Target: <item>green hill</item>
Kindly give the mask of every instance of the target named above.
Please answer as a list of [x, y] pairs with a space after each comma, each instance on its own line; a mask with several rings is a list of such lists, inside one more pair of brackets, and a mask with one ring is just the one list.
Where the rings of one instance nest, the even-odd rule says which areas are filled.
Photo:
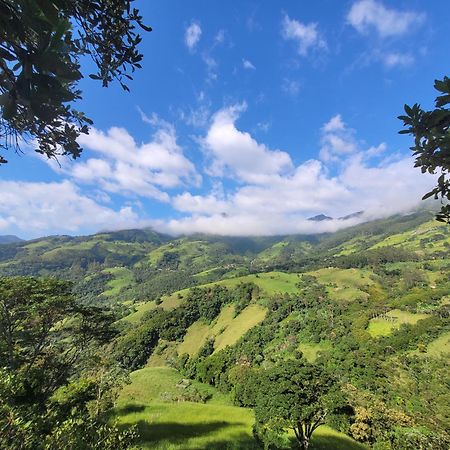
[[365, 223], [328, 235], [239, 238], [198, 235], [173, 238], [147, 230], [129, 230], [83, 237], [58, 236], [0, 245], [0, 275], [55, 276], [72, 281], [75, 295], [88, 305], [107, 306], [115, 310], [119, 332], [114, 348], [114, 357], [131, 372], [131, 384], [124, 388], [114, 413], [120, 424], [136, 424], [140, 432], [139, 448], [180, 449], [258, 448], [252, 434], [254, 398], [245, 389], [250, 378], [290, 360], [303, 360], [329, 370], [338, 380], [350, 403], [344, 421], [328, 423], [334, 428], [321, 427], [316, 434], [312, 448], [325, 450], [367, 448], [347, 436], [352, 436], [367, 444], [398, 439], [444, 439], [450, 426], [448, 407], [449, 387], [441, 381], [448, 378], [450, 263], [450, 228], [435, 221], [430, 213], [423, 212]]

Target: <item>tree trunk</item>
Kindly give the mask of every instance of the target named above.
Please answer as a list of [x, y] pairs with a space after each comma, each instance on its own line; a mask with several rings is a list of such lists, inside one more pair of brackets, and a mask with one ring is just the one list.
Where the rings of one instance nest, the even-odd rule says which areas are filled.
[[310, 443], [310, 437], [307, 432], [303, 429], [303, 425], [302, 422], [298, 422], [297, 426], [299, 430], [295, 432], [295, 434], [299, 443], [300, 447], [301, 450], [308, 450]]

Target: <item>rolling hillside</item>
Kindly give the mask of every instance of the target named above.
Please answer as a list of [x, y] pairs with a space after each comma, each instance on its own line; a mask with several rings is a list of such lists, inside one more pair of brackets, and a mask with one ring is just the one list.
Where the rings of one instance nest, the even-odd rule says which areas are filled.
[[[249, 375], [267, 370], [283, 361], [298, 359], [323, 366], [335, 374], [354, 403], [346, 423], [330, 423], [334, 428], [320, 427], [313, 441], [313, 449], [363, 449], [385, 435], [367, 437], [354, 431], [362, 409], [368, 414], [375, 406], [394, 422], [392, 433], [400, 433], [407, 426], [415, 432], [444, 433], [450, 425], [447, 401], [450, 391], [441, 381], [449, 376], [446, 360], [449, 350], [450, 316], [450, 228], [434, 220], [430, 213], [424, 212], [366, 223], [331, 234], [307, 236], [286, 236], [262, 238], [231, 238], [200, 235], [174, 238], [146, 230], [132, 230], [81, 237], [58, 236], [0, 245], [0, 275], [55, 276], [71, 280], [75, 294], [88, 305], [104, 305], [114, 309], [121, 332], [115, 351], [121, 364], [131, 370], [131, 385], [125, 386], [114, 413], [120, 424], [136, 424], [140, 432], [139, 448], [177, 449], [258, 448], [252, 436], [254, 398], [241, 391]], [[363, 442], [358, 443], [338, 430]]]

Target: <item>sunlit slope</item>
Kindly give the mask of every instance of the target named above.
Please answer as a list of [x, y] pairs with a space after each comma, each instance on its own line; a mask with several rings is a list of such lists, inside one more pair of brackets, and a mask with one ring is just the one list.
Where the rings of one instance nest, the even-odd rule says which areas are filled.
[[[135, 449], [184, 450], [194, 449], [216, 450], [226, 449], [245, 450], [258, 449], [252, 433], [252, 427], [254, 420], [253, 412], [249, 409], [233, 406], [227, 395], [222, 394], [212, 387], [195, 381], [183, 382], [183, 377], [174, 369], [164, 367], [160, 368], [145, 368], [131, 373], [131, 384], [124, 387], [114, 413], [120, 424], [137, 425], [140, 435]], [[366, 447], [327, 427], [321, 427], [316, 431], [311, 448], [313, 450], [364, 450]], [[196, 393], [206, 401], [187, 401], [183, 399]]]

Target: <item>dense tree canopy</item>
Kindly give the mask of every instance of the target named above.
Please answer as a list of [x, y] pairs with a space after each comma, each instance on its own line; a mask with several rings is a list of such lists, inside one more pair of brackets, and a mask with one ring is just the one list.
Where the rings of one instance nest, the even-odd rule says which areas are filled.
[[[83, 76], [80, 70], [80, 59], [87, 55], [93, 59], [97, 72], [89, 75], [93, 79], [100, 80], [105, 87], [114, 80], [118, 81], [124, 89], [129, 90], [124, 80], [132, 79], [130, 74], [140, 67], [142, 56], [137, 49], [141, 39], [136, 29], [151, 30], [142, 21], [139, 11], [131, 6], [132, 0], [0, 0], [0, 148], [19, 150], [22, 139], [37, 147], [36, 151], [49, 157], [68, 155], [77, 158], [82, 150], [76, 140], [81, 133], [87, 134], [92, 121], [82, 113], [72, 108], [72, 104], [82, 96], [76, 84]], [[0, 155], [0, 164], [7, 161]]]
[[[415, 104], [411, 107], [405, 104], [406, 115], [398, 116], [407, 128], [399, 132], [403, 134], [412, 134], [415, 139], [414, 145], [411, 149], [416, 157], [415, 167], [420, 167], [423, 173], [427, 172], [433, 174], [440, 172], [436, 187], [424, 195], [423, 199], [434, 196], [435, 199], [441, 198], [445, 202], [450, 200], [450, 110], [448, 106], [450, 102], [450, 79], [446, 76], [441, 80], [435, 80], [435, 88], [440, 94], [435, 101], [435, 109], [429, 111], [423, 110], [419, 104]], [[449, 203], [444, 203], [437, 217], [438, 220], [450, 223], [450, 207]]]
[[118, 389], [124, 382], [126, 374], [114, 361], [105, 356], [105, 347], [116, 334], [112, 324], [115, 318], [100, 309], [79, 305], [70, 292], [70, 284], [54, 279], [41, 279], [25, 277], [0, 277], [0, 448], [28, 450], [69, 448], [74, 449], [124, 449], [128, 447], [132, 433], [120, 431], [102, 420], [105, 411], [111, 407]]
[[256, 404], [255, 413], [256, 420], [261, 434], [281, 433], [289, 429], [293, 430], [300, 447], [304, 450], [308, 449], [311, 437], [315, 430], [321, 425], [325, 423], [325, 419], [330, 410], [330, 404], [337, 408], [337, 401], [330, 402], [329, 398], [333, 390], [333, 379], [323, 371], [320, 367], [305, 363], [301, 360], [289, 360], [270, 370], [261, 379], [261, 385]]

